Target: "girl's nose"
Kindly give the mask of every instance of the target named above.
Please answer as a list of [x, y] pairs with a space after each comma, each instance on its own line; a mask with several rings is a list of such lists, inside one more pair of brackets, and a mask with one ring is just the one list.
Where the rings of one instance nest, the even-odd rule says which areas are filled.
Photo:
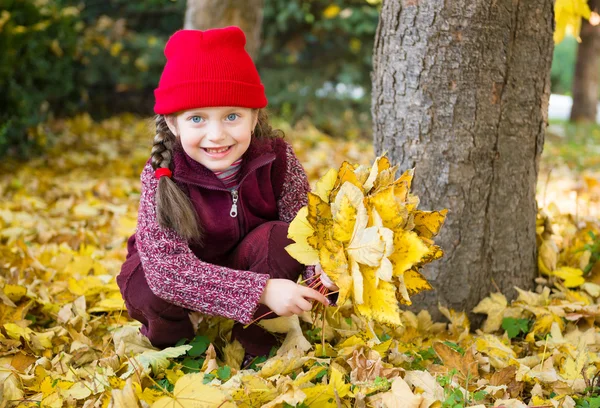
[[220, 124], [216, 124], [214, 125], [209, 127], [207, 131], [207, 135], [206, 136], [209, 141], [216, 143], [225, 139], [225, 132], [223, 128]]

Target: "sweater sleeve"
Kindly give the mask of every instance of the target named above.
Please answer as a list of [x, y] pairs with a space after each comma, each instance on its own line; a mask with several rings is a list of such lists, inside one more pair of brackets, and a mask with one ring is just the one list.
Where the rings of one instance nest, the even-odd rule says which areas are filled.
[[[309, 203], [307, 194], [310, 190], [308, 178], [303, 168], [293, 150], [292, 146], [286, 142], [286, 171], [280, 196], [277, 203], [279, 216], [280, 220], [290, 223], [295, 217], [301, 208]], [[304, 280], [314, 276], [314, 266], [307, 266], [303, 276]]]
[[142, 173], [142, 187], [138, 217], [138, 227], [136, 233], [136, 244], [148, 284], [154, 294], [170, 303], [206, 314], [223, 316], [245, 324], [251, 322], [268, 279], [270, 275], [232, 269], [204, 262], [198, 259], [190, 249], [186, 240], [173, 230], [162, 227], [157, 223], [155, 199], [159, 181], [155, 179], [151, 165], [147, 164]]

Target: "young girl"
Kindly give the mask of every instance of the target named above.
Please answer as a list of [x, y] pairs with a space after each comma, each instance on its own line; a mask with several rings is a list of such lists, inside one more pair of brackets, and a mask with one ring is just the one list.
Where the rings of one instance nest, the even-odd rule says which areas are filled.
[[171, 346], [184, 337], [190, 339], [196, 334], [189, 313], [198, 312], [208, 315], [217, 315], [236, 320], [232, 336], [241, 342], [247, 353], [254, 356], [268, 354], [276, 339], [256, 325], [242, 327], [270, 310], [283, 317], [312, 309], [311, 299], [328, 305], [328, 300], [319, 292], [296, 283], [305, 268], [287, 254], [284, 248], [292, 242], [287, 238], [288, 225], [307, 200], [308, 184], [307, 177], [292, 149], [269, 125], [264, 111], [267, 101], [257, 70], [244, 48], [247, 39], [237, 26], [203, 31], [182, 30], [175, 33], [165, 47], [166, 65], [155, 93], [156, 133], [151, 155], [141, 175], [142, 187], [136, 233], [128, 240], [128, 254], [117, 281], [130, 316], [143, 324], [141, 331], [157, 348]]

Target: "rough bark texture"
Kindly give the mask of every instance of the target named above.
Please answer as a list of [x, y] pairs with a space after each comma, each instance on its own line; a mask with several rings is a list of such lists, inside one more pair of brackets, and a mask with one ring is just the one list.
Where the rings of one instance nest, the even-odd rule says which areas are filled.
[[553, 48], [553, 0], [384, 0], [375, 41], [372, 104], [374, 127], [374, 142], [378, 155], [385, 150], [402, 171], [415, 166], [413, 190], [421, 199], [420, 210], [449, 208], [446, 224], [437, 240], [445, 252], [445, 256], [423, 271], [436, 290], [415, 296], [412, 301], [415, 309], [427, 308], [438, 318], [438, 303], [460, 310], [470, 311], [482, 298], [499, 289], [510, 297], [515, 295], [514, 286], [531, 289], [537, 268], [535, 226], [536, 210], [535, 191], [539, 160], [543, 146], [550, 90], [550, 70]]
[[[578, 46], [577, 58], [572, 91], [573, 93], [573, 104], [570, 119], [573, 121], [580, 121], [595, 122], [597, 111], [599, 85], [600, 63], [600, 25], [594, 26], [590, 24], [587, 20], [582, 19], [582, 25], [580, 34], [581, 42]], [[591, 9], [597, 11], [600, 5], [600, 0], [587, 0]]]
[[187, 7], [185, 17], [184, 28], [189, 29], [196, 29], [203, 30], [211, 28], [216, 28], [234, 25], [238, 26], [245, 32], [247, 39], [246, 49], [254, 60], [260, 44], [264, 0], [187, 0]]

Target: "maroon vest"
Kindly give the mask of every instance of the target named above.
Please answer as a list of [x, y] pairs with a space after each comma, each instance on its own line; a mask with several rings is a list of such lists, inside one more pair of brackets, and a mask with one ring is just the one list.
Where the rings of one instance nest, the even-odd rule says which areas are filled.
[[[231, 252], [248, 233], [261, 224], [279, 219], [277, 202], [281, 193], [287, 167], [286, 152], [286, 143], [279, 138], [261, 140], [253, 139], [249, 148], [244, 155], [239, 174], [238, 185], [236, 192], [229, 191], [213, 172], [187, 155], [179, 144], [174, 148], [172, 169], [174, 182], [189, 196], [196, 211], [203, 233], [203, 238], [201, 244], [190, 242], [190, 248], [200, 260], [218, 265], [222, 264]], [[131, 236], [128, 243], [129, 257], [134, 250], [135, 236]], [[232, 207], [237, 192], [237, 215], [233, 216]]]

